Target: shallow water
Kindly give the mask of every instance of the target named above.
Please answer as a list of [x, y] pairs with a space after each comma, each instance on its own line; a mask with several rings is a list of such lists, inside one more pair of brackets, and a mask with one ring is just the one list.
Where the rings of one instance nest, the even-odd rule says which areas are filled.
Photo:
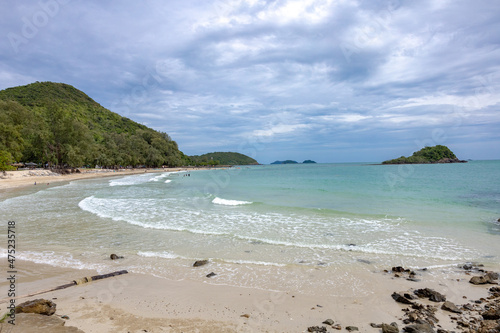
[[[209, 282], [269, 289], [301, 290], [321, 281], [322, 286], [334, 285], [347, 293], [369, 291], [366, 281], [354, 278], [349, 272], [382, 270], [397, 265], [416, 267], [452, 267], [465, 262], [498, 263], [500, 254], [500, 226], [496, 221], [500, 216], [500, 161], [475, 161], [464, 164], [387, 166], [363, 164], [323, 164], [246, 166], [224, 170], [145, 174], [113, 178], [75, 181], [65, 185], [45, 188], [38, 187], [4, 194], [0, 211], [5, 220], [15, 220], [18, 233], [18, 258], [59, 266], [96, 269], [103, 272], [116, 268], [176, 279], [197, 279], [211, 271], [219, 274]], [[190, 267], [195, 259], [211, 258], [211, 264], [199, 270]], [[125, 260], [113, 261], [108, 259], [111, 252], [125, 256]]]

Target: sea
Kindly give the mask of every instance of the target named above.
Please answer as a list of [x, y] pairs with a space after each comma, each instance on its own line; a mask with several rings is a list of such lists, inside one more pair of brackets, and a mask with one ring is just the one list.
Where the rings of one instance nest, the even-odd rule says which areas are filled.
[[[300, 292], [314, 288], [345, 296], [369, 293], [369, 282], [355, 272], [381, 272], [395, 266], [419, 269], [451, 270], [466, 263], [480, 263], [488, 267], [500, 263], [500, 168], [500, 161], [471, 161], [467, 163], [415, 165], [381, 165], [366, 163], [259, 165], [205, 170], [150, 173], [73, 181], [54, 185], [41, 185], [0, 193], [0, 213], [2, 217], [1, 256], [7, 257], [7, 221], [16, 222], [17, 259], [61, 267], [96, 270], [102, 274], [121, 269], [176, 280], [196, 280], [211, 284]], [[197, 260], [210, 260], [207, 265], [195, 268], [191, 266]], [[118, 260], [109, 259], [112, 252], [125, 258]], [[210, 278], [204, 276], [212, 272], [217, 274]]]

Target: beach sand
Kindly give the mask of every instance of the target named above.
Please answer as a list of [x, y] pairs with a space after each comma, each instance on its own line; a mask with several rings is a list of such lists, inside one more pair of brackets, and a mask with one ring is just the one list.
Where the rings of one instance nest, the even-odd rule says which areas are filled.
[[72, 173], [63, 175], [55, 173], [49, 170], [40, 169], [30, 170], [8, 171], [4, 174], [0, 173], [0, 190], [5, 190], [35, 185], [46, 186], [55, 183], [69, 181], [92, 178], [108, 177], [112, 177], [155, 172], [171, 172], [193, 170], [201, 170], [205, 168], [158, 168], [156, 169], [121, 169], [117, 170], [101, 169], [79, 169], [81, 173]]
[[[363, 277], [372, 281], [373, 294], [361, 297], [325, 297], [316, 292], [296, 294], [238, 287], [207, 284], [205, 278], [200, 277], [200, 281], [175, 281], [142, 274], [126, 274], [29, 297], [21, 297], [16, 300], [17, 305], [25, 301], [41, 298], [51, 300], [57, 304], [56, 316], [69, 316], [65, 321], [67, 327], [76, 327], [86, 333], [97, 332], [307, 332], [307, 327], [320, 326], [325, 319], [332, 319], [344, 329], [348, 326], [357, 326], [360, 332], [380, 332], [380, 329], [372, 328], [369, 323], [386, 323], [397, 322], [401, 329], [402, 309], [409, 306], [395, 302], [390, 295], [395, 291], [401, 292], [418, 288], [431, 288], [446, 295], [448, 299], [456, 304], [462, 304], [487, 296], [490, 285], [474, 286], [468, 283], [470, 276], [457, 270], [457, 275], [444, 281], [436, 280], [432, 274], [421, 275], [422, 281], [414, 282], [395, 277], [392, 273], [376, 272], [368, 273]], [[67, 284], [76, 279], [96, 275], [94, 271], [70, 269], [17, 260], [16, 295], [25, 295]], [[456, 325], [450, 319], [451, 313], [439, 310], [436, 315], [442, 328], [453, 330]], [[26, 332], [22, 327], [23, 316], [19, 317], [15, 326], [3, 324], [4, 329], [14, 329], [10, 332]], [[3, 278], [0, 287], [3, 295], [7, 295], [8, 283]], [[3, 314], [8, 303], [2, 303]], [[328, 332], [338, 331], [330, 327]]]
[[[472, 275], [481, 275], [477, 272], [470, 273], [460, 268], [443, 273], [439, 267], [417, 272], [418, 282], [410, 281], [403, 276], [398, 277], [387, 267], [388, 272], [365, 269], [345, 273], [355, 281], [365, 281], [371, 288], [370, 292], [356, 293], [354, 282], [352, 296], [334, 296], [347, 294], [338, 288], [345, 288], [345, 284], [324, 286], [314, 273], [304, 274], [303, 279], [310, 279], [314, 288], [299, 292], [281, 292], [252, 288], [218, 285], [200, 272], [200, 280], [186, 279], [180, 275], [176, 281], [144, 274], [130, 273], [64, 289], [27, 297], [22, 296], [63, 285], [84, 277], [97, 275], [97, 271], [79, 270], [17, 260], [15, 290], [17, 296], [16, 305], [26, 301], [41, 298], [51, 300], [57, 304], [56, 317], [69, 316], [64, 320], [66, 329], [57, 330], [50, 328], [42, 329], [29, 321], [30, 328], [23, 327], [24, 319], [28, 324], [28, 315], [17, 314], [15, 326], [6, 323], [0, 324], [0, 332], [141, 332], [306, 332], [309, 326], [326, 326], [329, 332], [337, 332], [330, 326], [321, 323], [330, 318], [345, 331], [347, 326], [356, 326], [360, 332], [381, 332], [380, 328], [371, 328], [370, 323], [378, 324], [396, 322], [401, 330], [404, 325], [402, 321], [407, 305], [395, 302], [391, 295], [394, 291], [402, 293], [421, 288], [431, 288], [445, 295], [448, 300], [458, 305], [469, 303], [487, 297], [490, 285], [475, 286], [468, 282]], [[123, 175], [146, 172], [143, 170], [116, 172], [91, 172], [61, 176], [36, 174], [31, 176], [27, 171], [9, 173], [10, 177], [0, 180], [0, 189], [10, 191], [16, 187], [50, 183], [94, 177]], [[7, 312], [9, 284], [7, 270], [8, 265], [6, 258], [1, 261], [4, 273], [0, 280], [1, 314]], [[434, 314], [439, 320], [438, 327], [449, 330], [457, 330], [456, 320], [451, 319], [455, 315], [440, 309]], [[441, 304], [419, 299], [419, 303], [441, 307]], [[484, 269], [498, 270], [498, 267], [488, 267]], [[171, 169], [149, 171], [165, 172]]]

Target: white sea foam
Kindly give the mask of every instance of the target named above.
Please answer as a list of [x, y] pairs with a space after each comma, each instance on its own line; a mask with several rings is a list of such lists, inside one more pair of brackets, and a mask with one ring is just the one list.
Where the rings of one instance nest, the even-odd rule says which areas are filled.
[[252, 204], [252, 202], [246, 201], [232, 200], [224, 199], [217, 197], [215, 197], [212, 201], [212, 203], [221, 205], [234, 206], [250, 204]]
[[154, 177], [148, 180], [151, 182], [157, 182], [164, 178], [168, 177], [171, 173], [169, 172], [165, 173], [163, 173]]
[[184, 258], [174, 253], [173, 253], [165, 251], [161, 252], [143, 251], [139, 251], [137, 254], [142, 257], [151, 258], [160, 258], [171, 259], [175, 259]]
[[148, 182], [151, 178], [151, 174], [143, 174], [139, 175], [135, 175], [127, 176], [122, 178], [111, 180], [109, 182], [109, 186], [127, 186], [136, 185]]
[[105, 268], [105, 265], [100, 264], [96, 263], [85, 263], [80, 260], [76, 259], [69, 253], [59, 254], [52, 251], [35, 252], [33, 251], [24, 251], [16, 256], [17, 259], [24, 260], [39, 264], [45, 264], [56, 267], [64, 267], [78, 269], [88, 269], [101, 270]]

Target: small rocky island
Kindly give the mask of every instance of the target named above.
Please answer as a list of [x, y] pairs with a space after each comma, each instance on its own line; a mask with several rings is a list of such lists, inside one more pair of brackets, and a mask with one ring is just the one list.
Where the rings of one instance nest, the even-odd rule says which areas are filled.
[[[299, 162], [293, 160], [289, 160], [281, 161], [277, 160], [277, 161], [270, 163], [273, 164], [299, 164]], [[311, 160], [306, 160], [301, 163], [305, 164], [312, 163], [316, 163], [315, 161]]]
[[437, 145], [432, 147], [426, 147], [416, 152], [411, 156], [408, 157], [402, 156], [398, 158], [382, 162], [382, 164], [422, 164], [445, 163], [465, 163], [468, 161], [458, 159], [454, 153], [447, 147], [442, 145]]

